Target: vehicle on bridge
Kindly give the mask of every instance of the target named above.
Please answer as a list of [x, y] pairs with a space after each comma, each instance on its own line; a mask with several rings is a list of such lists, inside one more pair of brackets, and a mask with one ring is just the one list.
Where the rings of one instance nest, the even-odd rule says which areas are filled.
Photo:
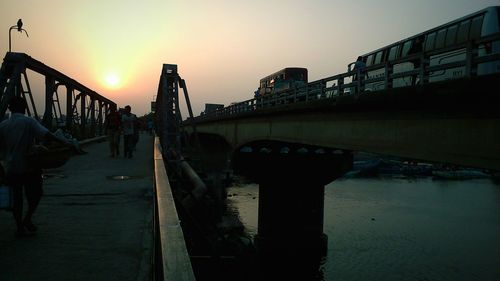
[[[425, 64], [432, 69], [442, 65], [465, 60], [468, 50], [468, 44], [471, 40], [480, 41], [489, 36], [500, 33], [500, 6], [492, 6], [407, 38], [363, 55], [362, 58], [367, 68], [366, 75], [360, 79], [364, 79], [364, 91], [374, 91], [386, 89], [387, 85], [383, 78], [387, 75], [406, 72], [411, 74], [392, 80], [392, 88], [411, 86], [422, 83], [421, 79], [426, 79], [427, 83], [460, 78], [466, 76], [466, 66], [459, 66], [423, 73], [422, 65]], [[500, 41], [485, 41], [480, 47], [477, 56], [479, 57], [487, 55], [500, 53]], [[478, 64], [477, 75], [484, 75], [500, 72], [500, 60]], [[386, 65], [392, 65], [392, 67], [387, 70]], [[351, 71], [352, 62], [347, 70]]]
[[224, 106], [223, 104], [219, 104], [207, 103], [205, 105], [205, 110], [201, 112], [201, 115], [208, 114], [214, 112], [223, 108], [224, 108]]
[[[461, 79], [463, 84], [471, 80], [495, 80], [500, 73], [500, 6], [491, 6], [386, 46], [360, 56], [358, 64], [363, 66], [359, 72], [352, 69], [353, 63], [349, 64], [347, 72], [309, 82], [306, 68], [288, 67], [265, 77], [260, 80], [260, 84], [253, 98], [239, 103], [232, 104], [218, 111], [220, 116], [238, 114], [278, 106], [295, 103], [326, 99], [336, 99], [341, 96], [370, 92], [401, 93], [417, 93], [424, 87], [428, 89], [437, 87], [428, 85], [440, 81], [451, 86]], [[346, 102], [351, 102], [350, 97], [342, 100]]]
[[293, 67], [287, 67], [276, 72], [261, 79], [258, 94], [263, 95], [278, 93], [281, 93], [293, 88], [303, 86], [308, 83], [308, 73], [307, 68]]

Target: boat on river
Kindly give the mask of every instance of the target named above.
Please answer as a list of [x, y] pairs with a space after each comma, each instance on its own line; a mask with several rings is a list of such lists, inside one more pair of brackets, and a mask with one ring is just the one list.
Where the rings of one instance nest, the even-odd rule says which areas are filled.
[[489, 174], [479, 170], [469, 169], [457, 169], [455, 170], [434, 170], [432, 173], [435, 178], [445, 179], [456, 180], [474, 179], [483, 178], [487, 178], [491, 176]]

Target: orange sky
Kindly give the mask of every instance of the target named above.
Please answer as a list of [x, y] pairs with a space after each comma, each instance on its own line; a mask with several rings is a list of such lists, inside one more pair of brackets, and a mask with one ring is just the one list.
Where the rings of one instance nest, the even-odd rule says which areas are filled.
[[[101, 0], [74, 1], [70, 0], [0, 0], [0, 45], [2, 56], [8, 51], [8, 29], [21, 17], [30, 36], [12, 31], [12, 51], [23, 52], [69, 76], [115, 102], [122, 107], [129, 103], [139, 116], [150, 112], [150, 102], [156, 94], [162, 63], [177, 64], [180, 74], [186, 81], [195, 116], [202, 111], [206, 102], [227, 104], [252, 98], [260, 78], [287, 66], [308, 67], [310, 81], [345, 72], [347, 65], [359, 55], [491, 5], [499, 5], [498, 1], [444, 0], [381, 0], [377, 1], [317, 0], [265, 0], [243, 1], [233, 0], [193, 1], [145, 0], [141, 1]], [[42, 96], [44, 89], [41, 79], [34, 77], [33, 93]], [[183, 110], [183, 117], [187, 116], [187, 110]]]

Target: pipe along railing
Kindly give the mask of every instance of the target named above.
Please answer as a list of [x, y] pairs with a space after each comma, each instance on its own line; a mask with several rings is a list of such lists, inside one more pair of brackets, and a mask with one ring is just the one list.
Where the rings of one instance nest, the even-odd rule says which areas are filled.
[[[487, 44], [500, 40], [500, 33], [477, 40], [470, 41], [439, 50], [429, 51], [407, 56], [380, 64], [372, 65], [365, 68], [365, 78], [362, 74], [356, 79], [352, 78], [358, 71], [352, 70], [347, 72], [311, 82], [306, 85], [287, 90], [282, 92], [261, 96], [234, 104], [212, 112], [208, 112], [195, 118], [199, 120], [230, 116], [285, 104], [304, 102], [314, 100], [334, 98], [338, 96], [353, 94], [368, 94], [372, 92], [411, 85], [397, 86], [394, 80], [409, 78], [420, 80], [416, 86], [426, 85], [433, 82], [433, 73], [449, 71], [453, 69], [464, 68], [463, 74], [452, 79], [467, 78], [478, 76], [477, 69], [480, 64], [500, 60], [500, 53], [489, 54], [478, 56], [479, 51]], [[443, 63], [431, 64], [432, 57], [441, 54], [446, 54], [455, 51], [460, 52], [464, 59]], [[405, 63], [417, 63], [421, 67], [394, 72], [394, 67]], [[370, 75], [370, 72], [377, 72], [377, 75]]]

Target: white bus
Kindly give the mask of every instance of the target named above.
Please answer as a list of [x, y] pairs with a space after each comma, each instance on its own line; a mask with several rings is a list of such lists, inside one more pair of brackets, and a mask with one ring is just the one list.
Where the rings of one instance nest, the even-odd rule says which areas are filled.
[[[425, 77], [430, 82], [434, 82], [465, 77], [465, 66], [459, 66], [431, 72], [420, 76], [419, 70], [422, 62], [428, 63], [429, 67], [465, 60], [466, 54], [465, 44], [473, 40], [479, 40], [487, 36], [500, 33], [500, 6], [492, 6], [447, 23], [363, 55], [363, 60], [369, 69], [364, 76], [365, 81], [364, 91], [375, 91], [385, 89], [386, 85], [384, 79], [370, 82], [369, 80], [375, 78], [384, 78], [386, 74], [386, 64], [391, 62], [393, 74], [415, 70], [412, 75], [393, 79], [392, 88], [416, 85], [421, 83], [420, 77]], [[480, 63], [477, 68], [477, 75], [484, 75], [500, 72], [500, 60]], [[500, 40], [486, 42], [480, 45], [477, 56], [481, 57], [487, 54], [495, 54], [500, 53]], [[408, 60], [400, 63], [396, 61], [405, 59]], [[464, 47], [457, 49], [460, 44]]]

